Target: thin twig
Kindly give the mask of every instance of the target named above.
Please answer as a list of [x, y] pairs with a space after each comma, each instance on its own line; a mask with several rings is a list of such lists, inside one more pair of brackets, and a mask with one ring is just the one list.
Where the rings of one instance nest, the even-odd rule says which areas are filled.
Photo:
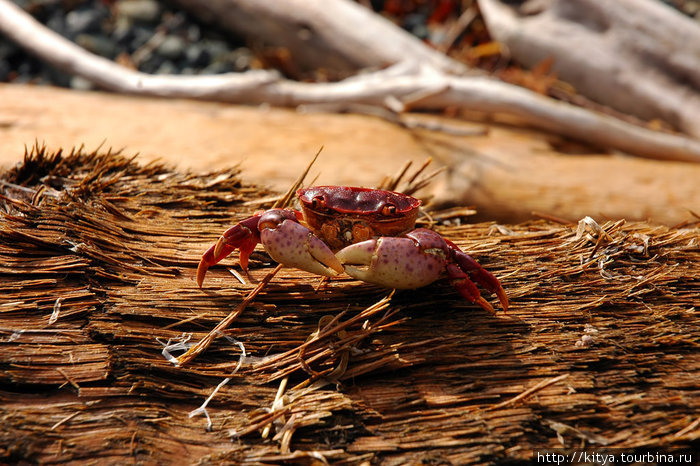
[[676, 438], [681, 437], [688, 433], [692, 431], [700, 425], [700, 418], [698, 418], [691, 423], [687, 426], [674, 434], [672, 435]]
[[[270, 413], [278, 410], [278, 406], [285, 392], [288, 380], [288, 377], [284, 377], [281, 381], [277, 392], [272, 404]], [[264, 428], [261, 435], [262, 439], [267, 439], [267, 438], [272, 427], [272, 423], [268, 423]]]
[[54, 430], [66, 422], [72, 419], [81, 413], [81, 411], [77, 411], [65, 417], [54, 424], [50, 429], [50, 430]]
[[405, 175], [408, 170], [412, 164], [412, 161], [408, 160], [402, 167], [393, 177], [388, 177], [381, 183], [380, 188], [391, 191], [396, 191], [397, 188], [400, 181]]
[[[203, 338], [177, 359], [177, 366], [182, 367], [208, 348], [219, 333], [226, 329], [243, 311], [248, 304], [253, 300], [262, 289], [277, 273], [284, 265], [278, 264], [276, 268], [263, 279], [234, 310]], [[289, 204], [297, 189], [302, 183], [323, 149], [322, 145], [304, 171], [286, 193], [284, 197], [280, 198], [274, 203], [273, 208], [284, 208]]]
[[201, 340], [194, 345], [184, 354], [177, 358], [177, 367], [182, 367], [190, 362], [198, 355], [207, 349], [218, 335], [226, 329], [243, 311], [247, 306], [257, 295], [262, 289], [277, 273], [284, 265], [278, 264], [276, 268], [266, 275], [263, 279], [229, 315], [225, 318]]
[[502, 408], [515, 403], [524, 399], [528, 397], [534, 393], [569, 377], [569, 373], [566, 373], [553, 378], [542, 381], [534, 386], [511, 399], [495, 405], [490, 407], [490, 410]]
[[569, 220], [545, 212], [535, 211], [531, 211], [532, 215], [535, 217], [550, 221], [564, 225], [571, 225], [575, 223]]
[[457, 41], [471, 23], [477, 16], [476, 8], [473, 5], [466, 9], [459, 17], [457, 21], [448, 28], [445, 39], [438, 49], [445, 53], [451, 50]]
[[315, 162], [324, 148], [321, 146], [313, 158], [302, 173], [292, 185], [287, 192], [283, 198], [277, 200], [273, 206], [273, 208], [283, 208], [289, 205], [297, 190], [302, 184], [305, 178], [308, 174], [312, 166]]
[[278, 411], [274, 411], [266, 414], [263, 418], [252, 424], [250, 424], [244, 429], [240, 431], [231, 430], [230, 433], [231, 437], [235, 438], [239, 438], [246, 435], [256, 431], [262, 428], [266, 425], [287, 414], [290, 409], [288, 406]]
[[353, 317], [331, 328], [330, 328], [337, 320], [337, 316], [318, 333], [315, 337], [288, 351], [276, 355], [267, 359], [258, 365], [254, 367], [254, 371], [261, 371], [288, 357], [295, 355], [304, 348], [308, 347], [316, 342], [336, 333], [346, 328], [356, 322], [366, 318], [368, 316], [386, 309], [389, 305], [394, 293], [393, 291], [376, 303], [365, 309]]
[[80, 390], [80, 387], [77, 382], [72, 379], [62, 368], [56, 366], [55, 370], [59, 372], [67, 381], [67, 382], [77, 390]]

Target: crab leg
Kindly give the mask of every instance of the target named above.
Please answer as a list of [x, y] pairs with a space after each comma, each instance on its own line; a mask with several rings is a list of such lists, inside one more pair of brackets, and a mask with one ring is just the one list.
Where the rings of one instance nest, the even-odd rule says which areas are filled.
[[218, 241], [205, 252], [199, 264], [196, 277], [198, 285], [201, 287], [208, 268], [224, 259], [236, 249], [240, 250], [239, 260], [242, 268], [247, 271], [249, 257], [258, 243], [262, 243], [272, 259], [286, 266], [295, 267], [318, 275], [334, 276], [344, 271], [343, 267], [329, 247], [318, 238], [307, 228], [299, 223], [298, 215], [294, 210], [273, 209], [246, 219], [225, 231]]
[[229, 255], [236, 249], [240, 250], [239, 260], [242, 269], [247, 271], [249, 257], [255, 247], [260, 241], [260, 237], [258, 226], [261, 215], [254, 215], [229, 228], [220, 237], [215, 244], [210, 247], [203, 255], [198, 266], [196, 277], [198, 286], [201, 288], [208, 268], [216, 264]]
[[[445, 239], [452, 252], [452, 259], [460, 269], [458, 270], [469, 276], [462, 277], [453, 269], [448, 266], [447, 271], [453, 285], [464, 298], [477, 302], [469, 296], [473, 296], [473, 291], [476, 290], [478, 298], [481, 298], [473, 282], [477, 283], [489, 291], [496, 294], [503, 309], [507, 313], [509, 305], [509, 300], [499, 280], [487, 270], [480, 266], [472, 257], [465, 253], [449, 240]], [[482, 308], [489, 310], [480, 302], [478, 302]], [[493, 307], [484, 300], [484, 301], [493, 311]]]
[[492, 305], [482, 297], [475, 283], [470, 280], [467, 274], [464, 273], [459, 267], [454, 264], [448, 264], [446, 270], [451, 283], [461, 296], [471, 302], [478, 304], [483, 309], [492, 314], [496, 314]]

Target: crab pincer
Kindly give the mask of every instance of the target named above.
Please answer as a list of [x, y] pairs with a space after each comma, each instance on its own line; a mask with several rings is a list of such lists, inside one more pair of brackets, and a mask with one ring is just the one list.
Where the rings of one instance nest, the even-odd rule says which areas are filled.
[[258, 226], [261, 215], [254, 215], [227, 229], [219, 238], [216, 243], [209, 248], [203, 255], [199, 263], [196, 275], [197, 284], [201, 288], [208, 269], [230, 255], [234, 250], [239, 249], [239, 261], [242, 269], [247, 271], [249, 257], [255, 247], [260, 241], [260, 237]]
[[332, 277], [344, 272], [344, 268], [331, 249], [310, 230], [299, 223], [293, 211], [281, 209], [273, 209], [262, 214], [258, 227], [262, 243], [272, 259], [286, 266], [293, 267], [315, 274]]
[[489, 291], [496, 293], [505, 312], [508, 308], [508, 299], [498, 280], [455, 245], [431, 230], [420, 228], [408, 233], [401, 237], [381, 237], [350, 245], [339, 251], [336, 255], [343, 265], [347, 274], [360, 280], [390, 288], [405, 289], [413, 289], [428, 285], [446, 274], [457, 291], [467, 300], [477, 304], [491, 313], [495, 312], [493, 306], [481, 296], [473, 280]]
[[196, 279], [199, 286], [201, 287], [208, 268], [219, 262], [238, 248], [240, 252], [239, 258], [242, 269], [247, 270], [248, 258], [258, 243], [262, 243], [272, 259], [286, 266], [293, 267], [316, 274], [327, 276], [334, 276], [344, 271], [342, 265], [328, 246], [313, 234], [311, 230], [300, 224], [295, 211], [280, 209], [272, 209], [244, 220], [224, 232], [215, 245], [211, 246], [203, 255], [198, 267]]
[[437, 280], [443, 272], [444, 266], [444, 258], [437, 254], [423, 252], [412, 238], [405, 237], [381, 237], [350, 245], [339, 251], [336, 255], [344, 266], [347, 274], [357, 279], [389, 288], [406, 289], [413, 289], [425, 286]]

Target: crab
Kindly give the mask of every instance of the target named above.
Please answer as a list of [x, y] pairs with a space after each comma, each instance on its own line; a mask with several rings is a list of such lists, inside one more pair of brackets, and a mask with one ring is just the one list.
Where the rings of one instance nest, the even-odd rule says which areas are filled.
[[334, 277], [344, 273], [362, 281], [396, 289], [418, 289], [446, 276], [462, 297], [494, 314], [494, 307], [481, 296], [476, 284], [496, 294], [505, 312], [508, 308], [508, 298], [498, 279], [452, 242], [433, 231], [425, 228], [414, 228], [422, 201], [411, 196], [396, 192], [356, 187], [332, 186], [318, 186], [297, 190], [303, 211], [277, 208], [258, 213], [227, 229], [218, 240], [202, 256], [196, 275], [197, 284], [201, 288], [208, 269], [238, 249], [241, 268], [247, 272], [249, 257], [257, 244], [261, 243], [271, 258], [284, 265], [327, 277]]

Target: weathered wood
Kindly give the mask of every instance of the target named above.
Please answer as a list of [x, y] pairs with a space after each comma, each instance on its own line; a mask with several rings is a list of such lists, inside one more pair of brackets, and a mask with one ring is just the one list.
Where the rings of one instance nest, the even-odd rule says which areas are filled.
[[[0, 168], [19, 163], [23, 146], [44, 139], [52, 148], [69, 147], [82, 140], [91, 149], [105, 142], [110, 145], [140, 152], [140, 163], [159, 159], [187, 171], [206, 172], [241, 163], [248, 181], [284, 192], [313, 152], [325, 144], [323, 153], [313, 172], [320, 184], [372, 185], [410, 160], [419, 165], [428, 155], [434, 156], [434, 166], [448, 167], [420, 196], [432, 196], [437, 204], [476, 206], [480, 219], [516, 223], [532, 219], [533, 210], [573, 221], [588, 215], [598, 218], [622, 218], [674, 225], [693, 219], [692, 212], [700, 213], [700, 164], [662, 162], [602, 153], [585, 147], [572, 147], [564, 141], [514, 125], [484, 122], [487, 134], [465, 136], [448, 135], [420, 129], [408, 130], [366, 116], [298, 113], [282, 109], [257, 109], [246, 107], [224, 107], [215, 103], [130, 97], [98, 92], [83, 93], [57, 88], [0, 84], [0, 121], [7, 125], [0, 142]], [[437, 121], [471, 130], [480, 126], [441, 119]], [[159, 127], [150, 133], [141, 130], [156, 121]]]
[[[696, 420], [700, 411], [697, 298], [700, 292], [697, 223], [672, 227], [617, 221], [572, 225], [538, 222], [509, 226], [486, 224], [435, 226], [501, 278], [513, 304], [508, 315], [493, 316], [461, 300], [445, 282], [421, 290], [396, 292], [386, 307], [371, 307], [389, 292], [351, 279], [335, 279], [315, 292], [319, 278], [284, 268], [224, 334], [243, 344], [248, 358], [208, 407], [213, 429], [207, 433], [203, 417], [187, 417], [240, 362], [240, 346], [221, 338], [187, 367], [177, 368], [163, 357], [161, 341], [204, 337], [255, 285], [241, 285], [221, 266], [212, 268], [203, 291], [193, 281], [199, 255], [227, 225], [261, 207], [257, 200], [270, 194], [242, 183], [236, 170], [200, 176], [178, 173], [157, 165], [142, 166], [117, 154], [76, 154], [52, 157], [40, 150], [20, 167], [2, 174], [0, 253], [4, 267], [0, 271], [0, 462], [134, 461], [166, 463], [188, 461], [273, 462], [319, 458], [356, 464], [369, 460], [386, 464], [437, 461], [494, 463], [531, 457], [533, 448], [586, 445], [660, 450], [687, 447], [700, 436]], [[258, 280], [274, 266], [263, 252], [252, 254], [251, 275]], [[298, 354], [314, 372], [332, 371], [335, 382], [310, 381]], [[337, 316], [331, 327], [307, 342], [325, 315]], [[280, 379], [287, 376], [289, 389], [271, 410]], [[259, 437], [266, 425], [272, 425], [268, 439]], [[347, 368], [335, 370], [345, 357]]]
[[448, 108], [491, 115], [503, 114], [525, 119], [529, 125], [592, 144], [650, 158], [694, 162], [700, 161], [700, 142], [684, 136], [656, 131], [609, 116], [550, 99], [534, 92], [486, 77], [451, 75], [423, 62], [403, 61], [388, 69], [351, 77], [340, 82], [324, 83], [297, 82], [281, 78], [277, 72], [260, 70], [211, 76], [177, 76], [151, 75], [132, 70], [90, 53], [45, 27], [8, 0], [0, 0], [0, 31], [31, 53], [67, 73], [80, 76], [107, 90], [138, 95], [190, 98], [233, 103], [266, 104], [281, 106], [331, 105], [341, 109], [359, 105], [390, 109], [395, 113], [410, 109], [443, 111]]
[[317, 76], [319, 69], [333, 80], [353, 75], [365, 69], [381, 67], [404, 61], [421, 63], [449, 73], [467, 73], [467, 67], [432, 48], [420, 39], [408, 33], [389, 20], [358, 3], [350, 0], [288, 0], [273, 3], [250, 0], [176, 0], [176, 4], [201, 20], [241, 36], [258, 51], [267, 55], [294, 79], [306, 79]]
[[613, 2], [601, 2], [588, 0], [533, 2], [522, 8], [499, 0], [478, 0], [491, 35], [505, 45], [513, 58], [532, 68], [547, 59], [552, 59], [552, 68], [562, 79], [576, 87], [577, 91], [595, 101], [623, 112], [648, 120], [659, 119], [696, 138], [700, 138], [700, 27], [698, 23], [659, 1], [651, 0], [620, 0]]

